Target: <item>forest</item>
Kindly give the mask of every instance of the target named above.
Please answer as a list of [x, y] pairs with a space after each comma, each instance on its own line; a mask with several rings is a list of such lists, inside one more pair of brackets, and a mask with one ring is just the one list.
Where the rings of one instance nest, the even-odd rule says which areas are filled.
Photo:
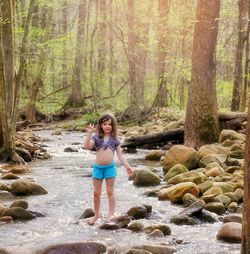
[[[249, 96], [250, 82], [249, 39], [250, 29], [250, 0], [82, 0], [0, 0], [0, 160], [4, 162], [9, 161], [23, 163], [23, 159], [16, 151], [16, 133], [19, 122], [27, 122], [33, 124], [40, 122], [48, 123], [58, 120], [63, 120], [68, 116], [78, 120], [82, 125], [95, 121], [102, 112], [112, 112], [117, 116], [118, 122], [136, 126], [146, 122], [152, 116], [161, 119], [169, 115], [185, 117], [184, 134], [184, 145], [197, 150], [204, 145], [218, 142], [221, 129], [219, 121], [222, 113], [232, 116], [241, 113], [246, 121], [250, 106]], [[246, 135], [245, 170], [245, 199], [249, 200], [249, 193], [250, 129], [249, 125], [244, 131]], [[250, 250], [249, 235], [250, 213], [245, 207], [241, 254], [247, 254]]]

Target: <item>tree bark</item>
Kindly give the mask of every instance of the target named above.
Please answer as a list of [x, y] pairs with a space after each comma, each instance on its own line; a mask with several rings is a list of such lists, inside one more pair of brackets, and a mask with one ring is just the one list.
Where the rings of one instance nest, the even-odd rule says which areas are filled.
[[248, 114], [247, 119], [248, 119], [247, 123], [246, 138], [245, 150], [244, 167], [244, 187], [243, 206], [243, 214], [242, 229], [241, 250], [241, 254], [249, 254], [250, 252], [250, 101], [249, 99], [248, 110]]
[[213, 0], [209, 1], [203, 0], [199, 0], [197, 6], [196, 21], [194, 32], [193, 52], [192, 61], [192, 76], [189, 91], [189, 96], [187, 105], [185, 125], [185, 145], [191, 147], [198, 148], [203, 145], [213, 143], [218, 141], [219, 134], [219, 130], [217, 106], [215, 86], [215, 50], [217, 41], [219, 13], [220, 9], [220, 0]]
[[243, 70], [242, 66], [243, 62], [243, 57], [244, 47], [246, 36], [245, 38], [246, 33], [247, 17], [246, 18], [247, 10], [247, 0], [239, 0], [238, 3], [239, 10], [238, 27], [238, 40], [236, 48], [236, 53], [234, 69], [234, 79], [233, 90], [231, 106], [231, 110], [234, 111], [238, 111], [240, 107], [240, 101], [242, 86], [242, 76]]

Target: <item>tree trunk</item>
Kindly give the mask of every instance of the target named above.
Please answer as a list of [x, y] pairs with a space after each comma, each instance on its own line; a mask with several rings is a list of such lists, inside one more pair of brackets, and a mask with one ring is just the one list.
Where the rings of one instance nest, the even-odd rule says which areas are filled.
[[215, 86], [215, 50], [217, 42], [218, 25], [220, 6], [220, 0], [213, 0], [209, 1], [203, 0], [199, 0], [197, 6], [196, 21], [194, 32], [193, 52], [192, 61], [192, 76], [189, 91], [189, 96], [187, 105], [185, 125], [185, 145], [192, 147], [197, 148], [205, 144], [209, 144], [218, 141], [219, 134], [219, 130], [217, 106]]
[[245, 41], [246, 30], [247, 20], [246, 13], [247, 15], [247, 0], [239, 0], [238, 3], [239, 10], [238, 27], [238, 40], [236, 48], [236, 53], [234, 69], [234, 79], [233, 90], [231, 106], [231, 111], [235, 111], [239, 110], [240, 106], [240, 100], [242, 85], [242, 77], [243, 69], [242, 71], [244, 45]]
[[112, 97], [114, 92], [113, 91], [113, 84], [114, 66], [114, 53], [113, 36], [113, 5], [113, 0], [110, 0], [109, 3], [110, 23], [109, 21], [109, 55], [110, 53], [109, 60], [109, 87], [110, 97]]
[[130, 97], [129, 108], [134, 117], [138, 119], [140, 110], [139, 105], [140, 98], [139, 97], [139, 91], [137, 82], [136, 71], [136, 49], [135, 51], [136, 43], [135, 22], [135, 13], [134, 0], [127, 0], [128, 6], [128, 28], [129, 32], [128, 37], [128, 54], [129, 74], [130, 95]]
[[106, 57], [106, 49], [107, 29], [107, 24], [106, 17], [107, 13], [106, 8], [106, 0], [99, 0], [99, 10], [100, 16], [99, 14], [98, 31], [99, 42], [98, 55], [98, 86], [103, 86], [105, 82], [105, 77]]
[[250, 68], [249, 63], [250, 59], [249, 58], [249, 44], [250, 26], [250, 1], [248, 1], [248, 18], [246, 35], [245, 48], [245, 65], [244, 72], [243, 85], [243, 89], [241, 99], [241, 105], [240, 109], [241, 111], [245, 111], [246, 106], [247, 102], [247, 96], [249, 77]]
[[[18, 84], [16, 81], [15, 72], [15, 60], [14, 56], [15, 52], [14, 33], [14, 7], [11, 0], [6, 1], [0, 0], [0, 16], [1, 20], [8, 20], [8, 22], [0, 22], [0, 159], [6, 161], [6, 160], [14, 158], [15, 154], [15, 137], [17, 118], [17, 105], [19, 93], [19, 89]], [[17, 161], [21, 161], [21, 157], [17, 157]]]
[[248, 118], [247, 124], [246, 137], [245, 151], [244, 166], [244, 187], [243, 206], [243, 214], [242, 229], [241, 250], [241, 254], [249, 254], [250, 252], [250, 194], [250, 143], [250, 101], [249, 99], [248, 108], [248, 114], [247, 118]]
[[85, 0], [79, 4], [78, 25], [77, 38], [76, 45], [76, 49], [74, 65], [73, 73], [72, 88], [72, 104], [70, 104], [74, 107], [80, 107], [84, 105], [84, 97], [82, 87], [81, 85], [83, 74], [84, 50], [82, 46], [83, 43], [85, 38], [85, 30], [86, 10], [86, 0]]
[[157, 55], [157, 61], [156, 66], [158, 85], [158, 90], [153, 106], [163, 107], [167, 102], [167, 85], [165, 71], [165, 63], [167, 44], [167, 29], [168, 19], [170, 4], [169, 0], [158, 0], [158, 5], [159, 19], [157, 31], [158, 38]]

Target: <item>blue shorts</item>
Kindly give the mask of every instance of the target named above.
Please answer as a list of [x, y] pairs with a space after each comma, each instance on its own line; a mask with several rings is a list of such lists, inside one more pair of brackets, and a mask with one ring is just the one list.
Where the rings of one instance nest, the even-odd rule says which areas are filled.
[[106, 165], [102, 165], [94, 164], [93, 166], [92, 177], [96, 179], [102, 179], [113, 178], [117, 176], [117, 172], [115, 163], [113, 163]]

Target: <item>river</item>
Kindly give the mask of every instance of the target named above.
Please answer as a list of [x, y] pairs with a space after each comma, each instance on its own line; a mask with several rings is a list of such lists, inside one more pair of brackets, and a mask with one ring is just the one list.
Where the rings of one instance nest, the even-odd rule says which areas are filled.
[[[150, 204], [153, 208], [152, 214], [148, 220], [141, 220], [146, 225], [156, 223], [167, 223], [171, 229], [171, 235], [155, 239], [150, 237], [144, 233], [135, 233], [125, 229], [121, 229], [114, 231], [107, 231], [99, 229], [98, 224], [90, 226], [83, 220], [78, 219], [86, 208], [92, 207], [92, 195], [91, 166], [95, 157], [95, 153], [81, 148], [86, 134], [78, 132], [64, 132], [59, 136], [51, 135], [52, 131], [48, 130], [36, 131], [37, 136], [51, 139], [46, 143], [48, 152], [53, 155], [53, 159], [35, 161], [29, 165], [31, 172], [21, 177], [31, 178], [47, 189], [48, 194], [39, 196], [13, 197], [10, 193], [0, 192], [0, 201], [6, 206], [10, 205], [13, 201], [21, 198], [26, 200], [29, 204], [29, 210], [39, 212], [46, 215], [29, 221], [19, 221], [7, 224], [0, 224], [0, 247], [4, 248], [13, 254], [35, 254], [37, 250], [43, 249], [49, 245], [57, 243], [74, 242], [86, 240], [97, 240], [105, 242], [110, 246], [114, 245], [119, 246], [125, 251], [131, 246], [140, 244], [165, 243], [172, 245], [177, 249], [177, 254], [240, 254], [240, 244], [229, 244], [216, 240], [216, 234], [221, 226], [221, 222], [211, 224], [207, 223], [195, 226], [179, 226], [169, 223], [171, 216], [176, 214], [183, 210], [182, 206], [172, 204], [168, 201], [159, 201], [153, 197], [146, 197], [143, 193], [149, 188], [139, 188], [134, 186], [132, 182], [127, 180], [126, 170], [117, 160], [118, 175], [116, 183], [117, 214], [125, 213], [133, 206], [144, 204]], [[130, 164], [138, 169], [153, 168], [161, 172], [161, 165], [157, 162], [148, 162], [144, 160], [147, 150], [138, 150], [138, 153], [125, 155]], [[102, 201], [102, 212], [105, 220], [108, 210], [105, 186], [103, 186]], [[70, 153], [64, 152], [64, 147], [70, 147], [78, 148], [78, 152]], [[182, 244], [176, 244], [176, 240], [181, 240]], [[75, 142], [80, 142], [81, 144], [71, 145]]]

